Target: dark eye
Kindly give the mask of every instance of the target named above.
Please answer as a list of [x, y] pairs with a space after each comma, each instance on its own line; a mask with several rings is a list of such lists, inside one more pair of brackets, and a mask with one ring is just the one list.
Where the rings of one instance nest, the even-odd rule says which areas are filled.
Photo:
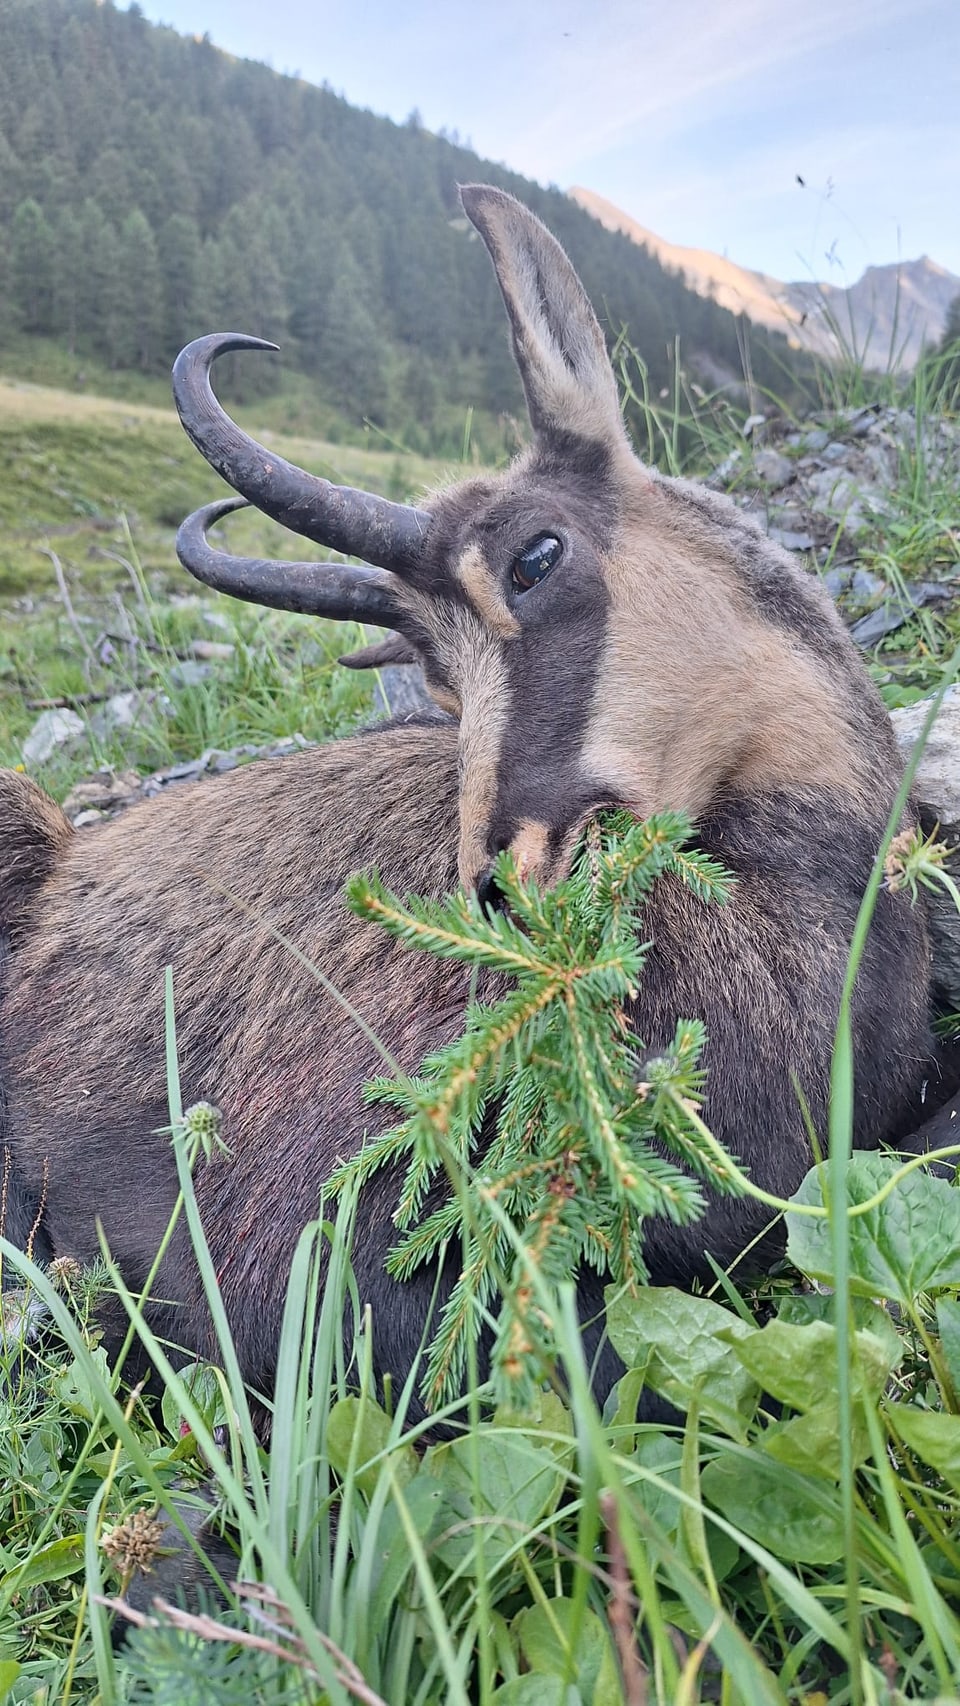
[[530, 543], [514, 558], [511, 568], [512, 581], [518, 589], [526, 591], [544, 578], [556, 565], [563, 553], [562, 543], [554, 536], [544, 535]]

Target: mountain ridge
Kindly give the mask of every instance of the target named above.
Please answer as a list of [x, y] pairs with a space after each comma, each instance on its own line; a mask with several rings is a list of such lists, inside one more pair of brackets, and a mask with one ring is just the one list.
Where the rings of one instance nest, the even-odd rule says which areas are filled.
[[794, 348], [833, 358], [852, 354], [870, 368], [913, 367], [923, 348], [937, 343], [943, 335], [950, 303], [960, 295], [960, 277], [929, 258], [869, 266], [850, 287], [815, 281], [781, 281], [762, 271], [747, 268], [713, 251], [672, 243], [647, 228], [597, 192], [575, 185], [567, 194], [609, 230], [621, 232], [656, 257], [666, 268], [682, 273], [688, 286], [734, 313], [744, 313], [755, 324], [785, 335]]

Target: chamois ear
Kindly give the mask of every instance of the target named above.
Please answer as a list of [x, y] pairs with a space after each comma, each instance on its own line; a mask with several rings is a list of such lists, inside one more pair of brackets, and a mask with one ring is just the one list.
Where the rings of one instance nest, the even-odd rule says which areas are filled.
[[352, 669], [377, 669], [392, 665], [417, 664], [420, 660], [418, 654], [409, 641], [399, 634], [394, 633], [381, 640], [338, 658], [340, 664]]
[[524, 387], [531, 423], [538, 436], [572, 435], [609, 445], [626, 443], [620, 412], [616, 383], [599, 323], [580, 281], [563, 249], [541, 221], [512, 196], [489, 185], [460, 186], [462, 206], [489, 249], [510, 320], [514, 351]]

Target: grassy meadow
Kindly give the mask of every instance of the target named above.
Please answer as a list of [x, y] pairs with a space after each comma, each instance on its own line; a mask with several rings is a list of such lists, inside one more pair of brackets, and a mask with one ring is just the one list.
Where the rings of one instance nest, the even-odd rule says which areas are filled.
[[[789, 1259], [758, 1285], [719, 1271], [704, 1295], [611, 1287], [607, 1330], [628, 1371], [602, 1411], [592, 1397], [569, 1282], [539, 1267], [486, 1177], [457, 1164], [454, 1206], [465, 1238], [492, 1224], [499, 1234], [508, 1304], [547, 1321], [565, 1378], [536, 1381], [520, 1408], [475, 1379], [441, 1407], [442, 1434], [411, 1418], [430, 1345], [403, 1388], [377, 1395], [371, 1373], [377, 1321], [357, 1318], [345, 1350], [357, 1190], [349, 1183], [304, 1232], [290, 1279], [270, 1442], [256, 1432], [192, 1195], [195, 1169], [218, 1164], [215, 1121], [180, 1106], [174, 991], [168, 991], [165, 1033], [171, 1132], [186, 1218], [221, 1347], [217, 1364], [175, 1369], [109, 1257], [93, 1272], [56, 1262], [45, 1272], [7, 1246], [0, 1358], [0, 1701], [13, 1706], [219, 1706], [697, 1706], [897, 1706], [906, 1701], [960, 1702], [960, 1193], [946, 1180], [882, 1155], [849, 1160], [850, 1038], [838, 1035], [829, 1157], [771, 1217], [786, 1216]], [[217, 747], [338, 734], [369, 711], [369, 685], [334, 664], [350, 633], [209, 597], [190, 585], [173, 558], [175, 524], [219, 487], [151, 386], [111, 399], [77, 392], [69, 371], [0, 382], [0, 762], [13, 763], [42, 705], [75, 707], [89, 733], [35, 772], [58, 795], [101, 765], [145, 771]], [[865, 558], [910, 583], [960, 564], [955, 495], [925, 472], [918, 437], [903, 444], [901, 485], [886, 529], [864, 537]], [[287, 456], [318, 472], [403, 498], [456, 473], [399, 450], [279, 434], [282, 421], [252, 405], [237, 415]], [[869, 659], [888, 695], [939, 686], [957, 646], [956, 618], [921, 614]], [[664, 467], [715, 462], [736, 438], [737, 423], [682, 396], [648, 407], [649, 446]], [[116, 1290], [159, 1377], [160, 1399], [129, 1388], [107, 1365], [97, 1326], [96, 1300]], [[285, 536], [261, 517], [241, 514], [228, 524], [235, 549], [279, 556]], [[144, 699], [136, 727], [97, 735], [91, 724], [108, 697], [128, 690]], [[637, 1420], [641, 1393], [656, 1393], [684, 1414], [674, 1426]], [[182, 680], [199, 640], [226, 648], [199, 681]], [[468, 963], [482, 923], [464, 911], [456, 924]], [[679, 1058], [660, 1089], [692, 1106]], [[192, 1538], [201, 1523], [225, 1539], [205, 1557]], [[111, 1628], [111, 1602], [126, 1594], [134, 1613]], [[915, 880], [937, 880], [921, 849], [913, 852]], [[314, 1284], [322, 1245], [329, 1245], [328, 1282]]]
[[[310, 740], [338, 732], [369, 703], [369, 682], [333, 666], [336, 655], [356, 644], [356, 636], [327, 625], [254, 609], [206, 593], [181, 570], [174, 553], [175, 530], [188, 511], [228, 490], [194, 451], [168, 403], [105, 397], [0, 377], [0, 763], [18, 763], [21, 743], [44, 706], [67, 702], [91, 725], [97, 708], [112, 695], [132, 691], [155, 697], [121, 739], [93, 733], [44, 765], [44, 784], [61, 796], [74, 778], [107, 763], [147, 770], [196, 756], [205, 748], [264, 743], [299, 732]], [[443, 466], [396, 449], [336, 444], [278, 434], [240, 408], [237, 416], [289, 458], [326, 477], [405, 500], [450, 475]], [[228, 549], [270, 557], [290, 548], [281, 530], [258, 513], [248, 512], [230, 520]], [[170, 672], [192, 657], [191, 646], [203, 640], [235, 648], [200, 680], [172, 684]], [[295, 549], [304, 558], [321, 557], [323, 550], [303, 539]]]

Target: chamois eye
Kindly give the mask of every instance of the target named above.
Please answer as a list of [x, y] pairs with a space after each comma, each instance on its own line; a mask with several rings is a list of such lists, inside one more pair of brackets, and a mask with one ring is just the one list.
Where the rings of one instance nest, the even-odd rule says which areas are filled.
[[526, 591], [544, 578], [556, 565], [562, 556], [563, 548], [561, 541], [554, 536], [544, 535], [530, 543], [514, 558], [511, 568], [512, 581], [518, 589]]

